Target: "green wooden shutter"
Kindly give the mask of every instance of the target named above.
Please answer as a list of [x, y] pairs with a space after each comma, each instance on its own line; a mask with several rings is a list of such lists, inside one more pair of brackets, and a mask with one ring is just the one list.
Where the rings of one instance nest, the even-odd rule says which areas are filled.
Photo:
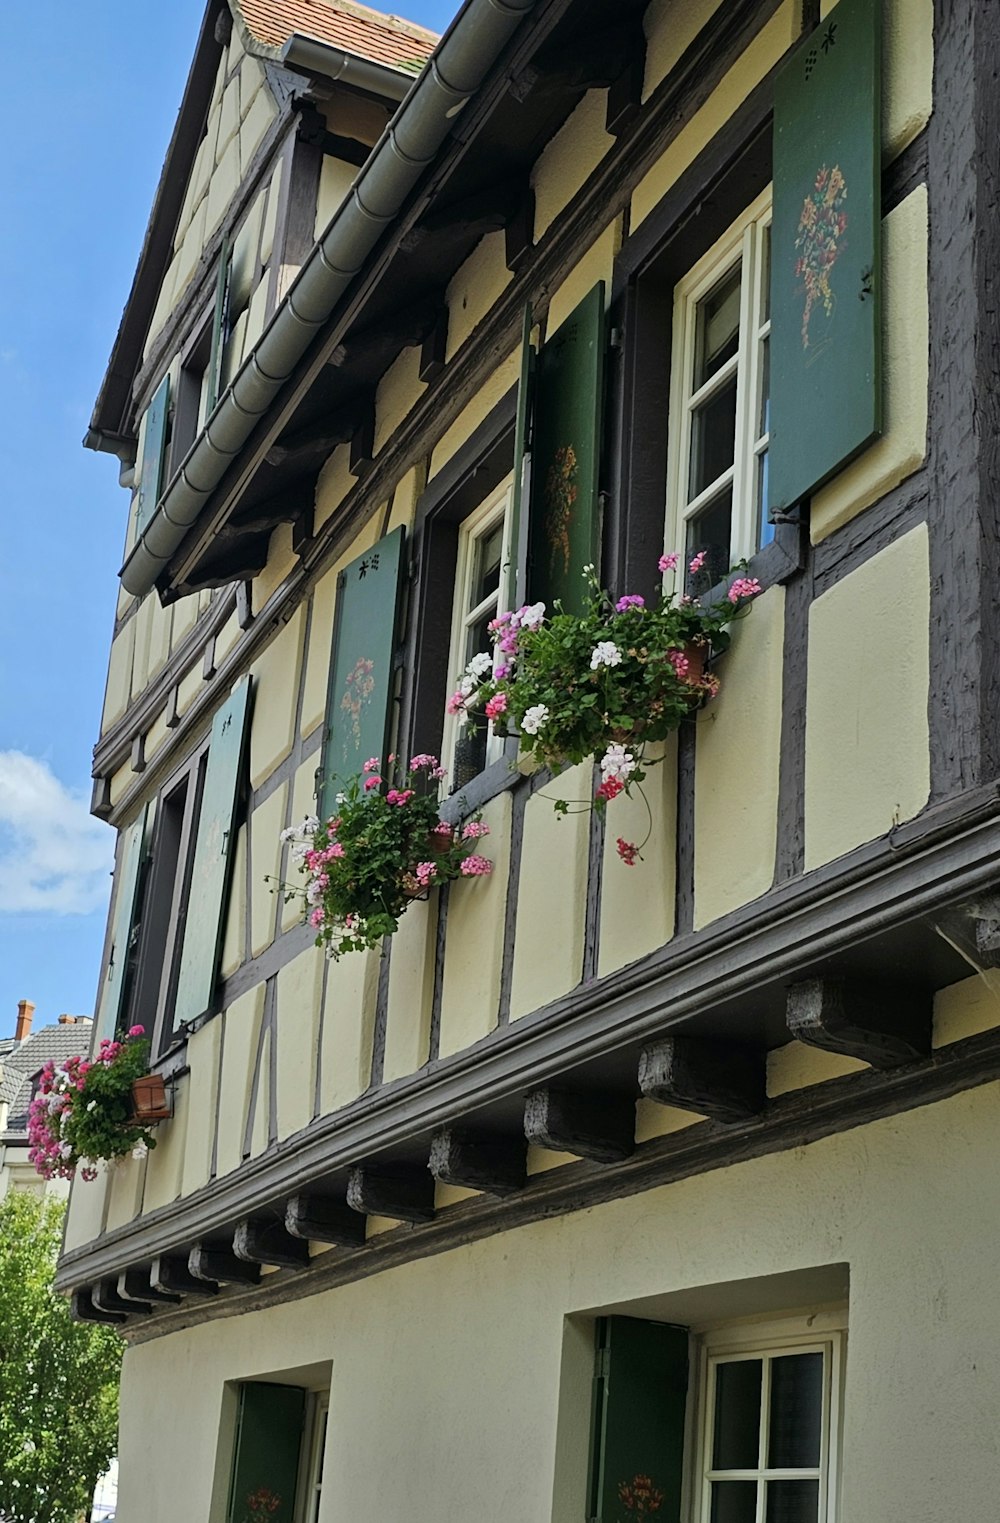
[[[294, 1523], [296, 1492], [305, 1413], [305, 1391], [300, 1388], [260, 1382], [241, 1384], [234, 1456], [226, 1523], [255, 1523], [255, 1518], [267, 1516], [268, 1523]], [[254, 1512], [250, 1499], [265, 1492], [269, 1494], [265, 1503]], [[279, 1499], [272, 1511], [274, 1497]]]
[[222, 240], [218, 266], [210, 352], [206, 417], [210, 415], [218, 401], [226, 335], [231, 262], [230, 238], [227, 233]]
[[403, 563], [404, 529], [398, 528], [345, 568], [338, 577], [335, 625], [321, 769], [320, 814], [324, 819], [334, 812], [335, 796], [345, 779], [360, 772], [366, 759], [377, 757], [384, 763], [388, 748], [394, 688], [394, 661]]
[[524, 601], [526, 555], [522, 557], [522, 504], [530, 501], [532, 399], [535, 353], [531, 341], [533, 321], [531, 307], [528, 303], [524, 308], [522, 333], [521, 368], [518, 387], [515, 425], [513, 481], [511, 499], [511, 525], [509, 537], [509, 560], [500, 605], [502, 609], [512, 609]]
[[199, 817], [175, 1006], [174, 1027], [197, 1018], [210, 1006], [214, 991], [234, 840], [235, 815], [248, 731], [251, 679], [247, 675], [216, 714], [213, 724]]
[[588, 1523], [625, 1523], [626, 1519], [646, 1515], [639, 1506], [629, 1508], [630, 1499], [661, 1497], [656, 1506], [646, 1505], [645, 1512], [656, 1515], [657, 1523], [678, 1523], [680, 1511], [688, 1366], [688, 1334], [685, 1328], [620, 1316], [597, 1319], [588, 1506]]
[[145, 416], [145, 428], [137, 510], [137, 533], [141, 533], [156, 507], [162, 490], [168, 426], [170, 394], [170, 373], [164, 376], [151, 401]]
[[95, 1051], [102, 1037], [115, 1037], [121, 1019], [126, 968], [137, 907], [141, 865], [144, 856], [149, 805], [147, 805], [137, 820], [125, 831], [115, 880], [116, 888], [112, 921], [112, 932], [108, 963], [100, 997], [94, 1035]]
[[586, 591], [582, 568], [597, 562], [599, 546], [599, 474], [605, 344], [604, 282], [599, 282], [545, 343], [536, 362], [530, 504], [528, 601], [544, 601], [549, 608], [559, 599], [567, 612], [580, 612]]
[[877, 436], [881, 428], [880, 0], [841, 0], [818, 28], [800, 45], [776, 77], [774, 129], [774, 201], [771, 252], [771, 401], [769, 490], [771, 514], [790, 510]]

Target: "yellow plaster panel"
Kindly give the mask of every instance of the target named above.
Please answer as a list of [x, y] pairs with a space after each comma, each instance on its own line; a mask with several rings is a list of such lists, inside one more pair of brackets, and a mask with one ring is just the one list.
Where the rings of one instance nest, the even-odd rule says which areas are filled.
[[653, 0], [643, 15], [643, 26], [646, 38], [646, 54], [643, 93], [644, 101], [675, 65], [699, 31], [719, 8], [721, 0]]
[[356, 478], [349, 472], [350, 450], [348, 443], [335, 449], [325, 463], [317, 481], [314, 514], [314, 524], [317, 533], [357, 484]]
[[346, 92], [334, 94], [323, 106], [329, 131], [339, 135], [351, 137], [371, 147], [375, 144], [388, 123], [390, 113], [376, 102]]
[[434, 1204], [435, 1210], [458, 1204], [481, 1195], [481, 1192], [436, 1181], [435, 1185]]
[[127, 761], [112, 774], [109, 787], [110, 800], [112, 807], [116, 807], [136, 776], [131, 767], [131, 762]]
[[168, 737], [170, 733], [166, 724], [166, 710], [162, 709], [157, 714], [150, 725], [145, 737], [145, 756], [148, 763]]
[[463, 410], [434, 446], [429, 473], [430, 477], [438, 473], [511, 387], [517, 384], [520, 372], [520, 351], [517, 350], [501, 365], [494, 370], [478, 391], [473, 399]]
[[805, 817], [805, 867], [811, 869], [889, 831], [895, 822], [911, 818], [926, 804], [929, 791], [929, 749], [927, 707], [929, 675], [929, 575], [927, 527], [922, 524], [873, 557], [813, 602], [810, 610], [806, 718]]
[[257, 254], [266, 194], [263, 190], [257, 196], [243, 220], [234, 242], [233, 249], [229, 289], [230, 311], [240, 311], [248, 304], [257, 268]]
[[249, 353], [263, 332], [267, 314], [269, 274], [265, 271], [253, 292], [247, 314], [247, 324], [244, 342], [244, 357]]
[[432, 1000], [438, 908], [438, 894], [433, 894], [428, 900], [414, 903], [407, 910], [393, 939], [388, 998], [386, 1035], [383, 1077], [387, 1081], [415, 1072], [427, 1062], [429, 1053], [431, 1004]]
[[533, 166], [531, 177], [535, 195], [535, 219], [534, 236], [537, 241], [585, 182], [615, 141], [605, 130], [607, 90], [592, 89], [587, 93]]
[[208, 202], [208, 193], [198, 203], [178, 252], [173, 293], [175, 303], [179, 301], [199, 263], [205, 240], [205, 227]]
[[109, 1169], [110, 1180], [106, 1221], [106, 1231], [112, 1231], [130, 1222], [140, 1213], [146, 1162], [145, 1157], [137, 1158], [127, 1155], [114, 1163]]
[[621, 246], [621, 218], [616, 218], [590, 247], [552, 297], [548, 312], [547, 333], [552, 334], [600, 279], [606, 282], [606, 301], [610, 299], [610, 294], [614, 260]]
[[276, 164], [270, 180], [266, 208], [264, 216], [261, 239], [261, 261], [266, 267], [269, 263], [273, 252], [283, 166], [283, 160], [279, 159]]
[[[253, 57], [243, 56], [240, 65], [239, 78], [240, 100], [240, 114], [241, 120], [246, 117], [258, 92], [264, 88], [266, 78], [263, 66], [260, 61]], [[230, 62], [231, 68], [235, 60], [231, 50]], [[272, 105], [272, 115], [276, 113]]]
[[220, 1177], [238, 1167], [242, 1160], [246, 1121], [258, 1046], [266, 986], [261, 982], [238, 999], [225, 1011], [225, 1041], [223, 1045], [218, 1124], [217, 1172]]
[[304, 609], [300, 604], [287, 624], [260, 655], [251, 668], [254, 679], [254, 696], [250, 748], [250, 774], [252, 786], [256, 789], [290, 753], [293, 744], [304, 629]]
[[223, 662], [239, 641], [241, 634], [237, 613], [233, 612], [216, 636], [214, 649], [215, 661], [217, 667]]
[[793, 0], [785, 0], [771, 19], [754, 38], [705, 104], [682, 130], [636, 187], [632, 195], [630, 225], [633, 232], [753, 89], [783, 55], [797, 34], [799, 7]]
[[249, 888], [251, 913], [251, 956], [257, 957], [274, 939], [279, 900], [276, 883], [280, 870], [282, 847], [280, 835], [285, 823], [285, 809], [288, 784], [284, 781], [252, 814], [250, 822], [251, 867]]
[[447, 289], [448, 327], [446, 360], [452, 357], [499, 298], [512, 276], [506, 265], [506, 234], [501, 230], [484, 236], [453, 277]]
[[640, 1099], [636, 1105], [636, 1122], [635, 1139], [637, 1144], [679, 1131], [704, 1119], [695, 1113], [664, 1105], [648, 1099]]
[[[922, 130], [931, 115], [933, 95], [933, 0], [883, 0], [882, 25], [882, 138], [884, 162], [889, 162]], [[821, 0], [821, 13], [824, 17], [833, 7], [835, 0]]]
[[85, 1182], [78, 1173], [72, 1182], [65, 1225], [63, 1251], [68, 1252], [86, 1243], [93, 1242], [101, 1235], [106, 1195], [109, 1184], [108, 1172], [100, 1172], [95, 1180]]
[[375, 448], [377, 454], [390, 441], [400, 424], [425, 390], [425, 384], [419, 378], [421, 351], [418, 346], [404, 348], [382, 377], [376, 392], [376, 415]]
[[270, 1047], [271, 1039], [270, 1033], [265, 1030], [262, 1041], [257, 1090], [250, 1141], [250, 1157], [257, 1157], [266, 1150], [269, 1144], [271, 1069]]
[[178, 684], [178, 712], [182, 715], [188, 710], [198, 697], [202, 689], [204, 679], [200, 660], [196, 659], [195, 663], [184, 673]]
[[941, 1047], [994, 1028], [1000, 1025], [1000, 971], [988, 969], [980, 974], [938, 991], [934, 999], [933, 1024], [933, 1043], [935, 1047]]
[[355, 952], [330, 963], [324, 1006], [321, 1048], [320, 1111], [327, 1115], [356, 1099], [370, 1084], [379, 963], [379, 954], [375, 952]]
[[883, 319], [883, 380], [884, 434], [813, 497], [810, 513], [812, 542], [819, 542], [921, 466], [926, 455], [929, 373], [928, 251], [928, 203], [926, 186], [918, 187], [884, 219], [883, 262], [884, 290]]
[[[239, 138], [234, 136], [225, 149], [212, 174], [205, 203], [204, 236], [206, 241], [218, 226], [239, 188], [240, 170]], [[188, 243], [185, 238], [185, 250]]]
[[576, 1155], [547, 1149], [530, 1144], [527, 1150], [527, 1173], [529, 1177], [536, 1174], [547, 1172], [553, 1169], [580, 1162]]
[[444, 1057], [476, 1042], [495, 1028], [498, 1016], [504, 921], [510, 864], [511, 798], [508, 791], [487, 804], [482, 814], [492, 833], [483, 844], [483, 852], [494, 864], [491, 876], [458, 881], [450, 890], [441, 1005], [440, 1055]]
[[[608, 807], [604, 849], [598, 974], [602, 976], [665, 944], [673, 935], [675, 912], [676, 795], [676, 737], [650, 750], [650, 766], [643, 787], [650, 814], [640, 797], [621, 796]], [[651, 836], [642, 850], [642, 859], [629, 867], [620, 859], [615, 842], [619, 836], [638, 845], [649, 830]]]
[[314, 239], [318, 240], [324, 233], [332, 218], [346, 199], [357, 173], [355, 168], [331, 155], [324, 155], [320, 175], [314, 224]]
[[[554, 811], [553, 800], [588, 801], [592, 787], [592, 768], [589, 762], [569, 769], [549, 783], [526, 803], [517, 908], [517, 925], [511, 989], [511, 1019], [516, 1019], [575, 987], [582, 977], [590, 814], [586, 809], [565, 816]], [[499, 926], [495, 938], [501, 940]]]
[[414, 521], [416, 504], [424, 488], [426, 480], [426, 464], [422, 462], [406, 473], [397, 484], [394, 492], [387, 532], [392, 532], [395, 528], [403, 526], [409, 529]]
[[204, 1186], [209, 1181], [215, 1132], [222, 1025], [221, 1020], [213, 1019], [189, 1037], [187, 1052], [190, 1072], [188, 1078], [188, 1119], [184, 1146], [182, 1194], [187, 1195]]
[[247, 874], [246, 870], [247, 828], [245, 824], [239, 828], [236, 839], [226, 912], [226, 919], [220, 963], [220, 975], [226, 979], [241, 965], [245, 958]]
[[292, 547], [292, 525], [280, 525], [273, 533], [269, 543], [267, 564], [252, 583], [252, 606], [255, 615], [262, 610], [273, 593], [282, 583], [298, 563]]
[[137, 615], [134, 615], [112, 642], [102, 723], [102, 733], [111, 727], [124, 713], [130, 697], [132, 670]]
[[366, 1241], [386, 1233], [399, 1229], [401, 1225], [396, 1219], [382, 1216], [371, 1215], [366, 1218]]
[[239, 84], [237, 79], [233, 79], [224, 89], [221, 103], [219, 129], [215, 152], [216, 164], [221, 162], [227, 146], [231, 141], [239, 127]]
[[722, 692], [697, 715], [695, 796], [695, 924], [697, 928], [768, 891], [773, 877], [776, 845], [784, 619], [784, 590], [773, 587], [755, 601], [748, 615], [734, 625], [732, 649], [717, 663]]
[[225, 344], [221, 368], [220, 383], [223, 389], [229, 386], [239, 369], [243, 358], [248, 319], [248, 313], [245, 309], [236, 319]]
[[301, 733], [308, 736], [323, 719], [325, 712], [334, 626], [337, 575], [342, 568], [373, 544], [378, 536], [379, 524], [377, 517], [373, 517], [365, 528], [320, 578], [314, 587], [301, 719]]
[[131, 698], [136, 698], [143, 692], [148, 680], [149, 646], [154, 604], [158, 601], [155, 593], [148, 593], [141, 601], [132, 621], [135, 626], [131, 688]]
[[316, 1094], [316, 1073], [326, 957], [320, 947], [310, 947], [279, 971], [277, 978], [276, 996], [277, 1068], [277, 1133], [279, 1141], [304, 1127], [312, 1119]]
[[192, 594], [182, 598], [172, 605], [173, 616], [171, 634], [171, 649], [175, 650], [194, 626], [198, 613], [198, 601], [197, 596]]
[[825, 1082], [832, 1079], [867, 1069], [870, 1065], [858, 1059], [812, 1047], [795, 1039], [781, 1048], [771, 1050], [767, 1056], [766, 1079], [766, 1092], [770, 1098]]
[[241, 175], [245, 176], [250, 169], [254, 156], [276, 115], [276, 109], [268, 90], [260, 90], [254, 96], [238, 136]]
[[188, 1081], [185, 1076], [174, 1084], [174, 1113], [171, 1119], [160, 1123], [155, 1130], [156, 1147], [150, 1151], [146, 1161], [146, 1173], [142, 1204], [143, 1213], [148, 1213], [177, 1199], [181, 1193], [188, 1112]]
[[147, 660], [147, 682], [157, 675], [166, 663], [169, 654], [172, 624], [172, 609], [161, 605], [158, 596], [151, 594], [152, 610], [150, 621]]

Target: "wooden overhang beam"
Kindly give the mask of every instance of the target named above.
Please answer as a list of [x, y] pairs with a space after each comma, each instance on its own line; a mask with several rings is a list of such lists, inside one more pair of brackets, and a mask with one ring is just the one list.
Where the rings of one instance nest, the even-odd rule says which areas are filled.
[[93, 1304], [98, 1310], [106, 1313], [126, 1315], [149, 1315], [152, 1311], [151, 1302], [124, 1297], [119, 1293], [117, 1275], [103, 1279], [90, 1287]]
[[309, 1243], [288, 1233], [283, 1222], [250, 1218], [238, 1224], [233, 1235], [233, 1252], [238, 1259], [248, 1264], [293, 1268], [303, 1268], [309, 1264]]
[[260, 1264], [248, 1262], [237, 1256], [235, 1252], [204, 1243], [198, 1243], [191, 1249], [188, 1259], [188, 1266], [193, 1277], [215, 1283], [250, 1285], [258, 1285], [260, 1278]]
[[411, 1223], [429, 1222], [434, 1217], [434, 1180], [426, 1169], [410, 1166], [364, 1165], [350, 1169], [347, 1188], [347, 1204], [354, 1211], [368, 1215], [376, 1215]]
[[203, 1297], [213, 1297], [219, 1293], [219, 1283], [193, 1274], [190, 1269], [186, 1258], [174, 1255], [163, 1255], [153, 1260], [150, 1271], [150, 1282], [152, 1289], [164, 1297], [175, 1296], [181, 1298], [191, 1294]]
[[515, 1193], [527, 1183], [526, 1154], [526, 1139], [518, 1136], [501, 1136], [477, 1134], [466, 1129], [447, 1128], [437, 1132], [432, 1140], [428, 1167], [433, 1178], [439, 1182], [480, 1192], [500, 1198]]
[[862, 1060], [882, 1070], [930, 1055], [933, 997], [927, 988], [861, 980], [816, 978], [795, 984], [788, 990], [787, 1021], [790, 1036], [809, 1045]]
[[555, 1087], [544, 1087], [528, 1095], [525, 1102], [524, 1131], [528, 1142], [551, 1151], [566, 1152], [595, 1162], [610, 1163], [621, 1161], [633, 1152], [635, 1145], [635, 1106], [633, 1098], [581, 1092]]
[[340, 1200], [318, 1194], [300, 1194], [290, 1198], [286, 1205], [284, 1221], [287, 1232], [295, 1238], [350, 1248], [359, 1246], [365, 1242], [366, 1226], [364, 1217]]
[[181, 1301], [180, 1295], [163, 1291], [151, 1284], [150, 1273], [148, 1269], [141, 1266], [132, 1266], [123, 1271], [118, 1277], [117, 1288], [121, 1299], [140, 1305], [163, 1302], [177, 1304]]
[[82, 1286], [73, 1290], [70, 1295], [70, 1315], [72, 1320], [79, 1322], [112, 1325], [119, 1325], [126, 1321], [126, 1314], [122, 1312], [113, 1312], [105, 1311], [95, 1303], [93, 1296], [93, 1288], [89, 1286]]
[[725, 1041], [676, 1035], [647, 1046], [640, 1053], [639, 1086], [643, 1096], [669, 1106], [697, 1113], [724, 1124], [738, 1123], [762, 1112], [766, 1097], [766, 1055], [764, 1051]]

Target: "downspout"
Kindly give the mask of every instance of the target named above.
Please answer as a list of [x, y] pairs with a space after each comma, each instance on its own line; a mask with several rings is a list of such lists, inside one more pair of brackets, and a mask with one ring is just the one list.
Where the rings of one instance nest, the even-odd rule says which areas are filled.
[[453, 120], [481, 84], [519, 24], [537, 0], [468, 0], [405, 98], [355, 182], [258, 341], [187, 454], [119, 574], [127, 592], [140, 596], [149, 591], [248, 439], [259, 418], [268, 410], [313, 340], [324, 325], [447, 136]]

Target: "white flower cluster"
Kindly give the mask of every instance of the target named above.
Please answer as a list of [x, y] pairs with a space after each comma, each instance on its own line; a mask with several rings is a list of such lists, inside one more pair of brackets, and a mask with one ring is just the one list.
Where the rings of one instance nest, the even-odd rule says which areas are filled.
[[599, 641], [592, 651], [590, 663], [591, 670], [598, 670], [601, 666], [610, 668], [619, 665], [622, 658], [620, 650], [613, 641]]
[[636, 761], [634, 755], [619, 744], [611, 744], [607, 749], [600, 763], [602, 783], [612, 779], [625, 784], [636, 767]]
[[549, 709], [545, 704], [540, 704], [529, 707], [523, 716], [520, 727], [523, 733], [531, 735], [537, 735], [549, 717]]
[[320, 822], [316, 816], [307, 816], [300, 824], [291, 826], [281, 831], [279, 839], [283, 842], [293, 843], [289, 858], [295, 866], [302, 866], [306, 856], [313, 848], [313, 838]]

